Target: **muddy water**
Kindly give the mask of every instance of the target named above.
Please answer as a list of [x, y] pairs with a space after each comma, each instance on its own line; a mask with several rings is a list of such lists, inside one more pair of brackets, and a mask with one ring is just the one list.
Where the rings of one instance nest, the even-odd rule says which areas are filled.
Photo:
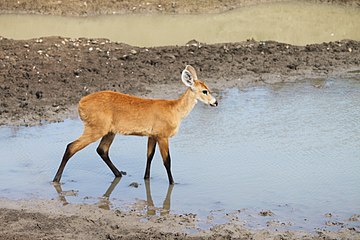
[[[193, 212], [204, 221], [198, 224], [204, 228], [215, 222], [226, 221], [225, 213], [231, 213], [246, 221], [246, 225], [257, 228], [265, 227], [269, 221], [279, 228], [313, 230], [318, 227], [330, 229], [340, 228], [339, 222], [348, 226], [357, 226], [358, 222], [347, 221], [352, 214], [360, 214], [360, 123], [360, 79], [321, 79], [293, 84], [289, 83], [243, 90], [231, 89], [220, 94], [220, 104], [218, 108], [212, 108], [198, 104], [189, 117], [184, 120], [178, 135], [171, 140], [172, 166], [176, 184], [169, 189], [166, 173], [159, 153], [155, 153], [150, 184], [142, 180], [145, 168], [146, 138], [117, 136], [110, 153], [114, 163], [127, 175], [111, 184], [114, 176], [95, 152], [96, 144], [91, 145], [76, 155], [69, 162], [63, 176], [61, 188], [54, 188], [50, 182], [55, 173], [66, 145], [81, 134], [83, 125], [77, 120], [68, 120], [62, 123], [29, 128], [0, 127], [0, 196], [12, 199], [31, 198], [59, 199], [66, 203], [83, 203], [96, 204], [105, 208], [121, 208], [134, 204], [146, 210], [149, 215], [157, 214]], [[272, 211], [273, 216], [259, 216], [261, 211]], [[325, 226], [327, 221], [335, 222], [335, 226]], [[137, 188], [128, 186], [134, 182], [140, 184]], [[330, 212], [333, 218], [325, 217]]]
[[79, 18], [48, 16], [18, 15], [0, 15], [0, 36], [16, 39], [26, 39], [44, 36], [63, 36], [75, 38], [82, 37], [94, 38], [98, 37], [139, 46], [183, 45], [192, 39], [207, 43], [234, 42], [253, 38], [257, 40], [274, 40], [299, 45], [303, 45], [311, 43], [318, 43], [344, 39], [360, 40], [360, 8], [348, 8], [337, 6], [294, 2], [290, 3], [281, 3], [265, 4], [247, 7], [221, 14], [185, 15], [137, 15], [107, 16]]

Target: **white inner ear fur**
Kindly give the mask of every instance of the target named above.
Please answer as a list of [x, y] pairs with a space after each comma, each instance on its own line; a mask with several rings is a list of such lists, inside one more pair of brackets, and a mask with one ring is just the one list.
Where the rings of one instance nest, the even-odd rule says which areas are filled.
[[184, 69], [182, 72], [182, 73], [181, 77], [184, 84], [188, 87], [193, 87], [194, 83], [194, 80], [192, 75], [188, 70]]

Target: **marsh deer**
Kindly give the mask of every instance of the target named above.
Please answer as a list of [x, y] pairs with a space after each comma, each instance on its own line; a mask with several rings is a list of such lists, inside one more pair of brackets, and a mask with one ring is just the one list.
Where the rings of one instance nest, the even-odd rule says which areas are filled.
[[121, 172], [114, 166], [109, 157], [109, 149], [117, 133], [127, 135], [148, 136], [147, 151], [147, 163], [144, 178], [147, 179], [150, 177], [150, 169], [156, 146], [158, 143], [160, 151], [170, 184], [174, 183], [171, 171], [171, 164], [169, 148], [169, 138], [175, 135], [179, 128], [181, 120], [187, 116], [199, 100], [211, 106], [217, 106], [217, 101], [211, 94], [210, 90], [202, 81], [198, 80], [195, 69], [189, 65], [182, 71], [181, 78], [187, 89], [183, 95], [178, 99], [174, 100], [154, 99], [146, 99], [120, 93], [109, 91], [102, 91], [90, 94], [82, 98], [79, 103], [78, 109], [79, 115], [84, 125], [83, 134], [76, 140], [68, 144], [60, 165], [53, 182], [59, 182], [66, 164], [71, 157], [77, 152], [91, 143], [101, 139], [97, 152], [116, 177], [122, 177]]

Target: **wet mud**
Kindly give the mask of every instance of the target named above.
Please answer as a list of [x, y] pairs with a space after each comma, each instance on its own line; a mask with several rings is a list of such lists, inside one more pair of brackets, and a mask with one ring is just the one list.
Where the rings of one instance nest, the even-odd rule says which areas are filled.
[[284, 231], [252, 230], [244, 227], [244, 222], [238, 218], [228, 214], [229, 222], [217, 225], [207, 230], [201, 230], [196, 227], [197, 217], [192, 214], [186, 214], [180, 215], [172, 214], [154, 215], [150, 216], [139, 209], [131, 212], [117, 210], [111, 211], [92, 205], [78, 205], [70, 204], [63, 206], [58, 201], [43, 201], [33, 200], [9, 202], [9, 201], [0, 200], [2, 208], [0, 208], [0, 219], [2, 223], [0, 226], [0, 237], [5, 240], [16, 239], [135, 239], [256, 239], [302, 239], [306, 240], [325, 239], [359, 239], [359, 232], [352, 228], [344, 228], [337, 232], [333, 232], [319, 229], [316, 233], [311, 234], [303, 231]]
[[231, 87], [244, 87], [257, 84], [269, 84], [279, 82], [295, 81], [299, 79], [329, 76], [339, 74], [358, 74], [360, 62], [360, 42], [349, 40], [302, 46], [295, 46], [283, 43], [273, 42], [259, 42], [250, 40], [245, 42], [222, 44], [208, 44], [191, 41], [186, 46], [173, 46], [149, 48], [140, 48], [114, 42], [104, 39], [71, 39], [59, 37], [50, 37], [28, 40], [15, 40], [0, 38], [0, 125], [35, 125], [47, 122], [61, 121], [71, 116], [76, 116], [76, 105], [80, 98], [90, 93], [101, 90], [113, 90], [141, 96], [175, 98], [179, 96], [184, 90], [180, 80], [180, 73], [186, 64], [190, 64], [196, 67], [201, 77], [215, 92]]
[[[86, 1], [74, 0], [76, 1], [64, 0], [60, 1], [56, 0], [51, 1], [43, 0], [13, 1], [14, 0], [3, 0], [0, 4], [0, 13], [22, 13], [43, 14], [73, 16], [88, 16], [108, 14], [122, 14], [145, 13], [185, 14], [206, 13], [217, 13], [232, 10], [236, 8], [253, 5], [261, 3], [284, 2], [289, 2], [292, 0], [255, 0], [251, 1], [247, 0], [221, 0], [199, 1], [195, 1], [179, 0], [175, 1], [161, 0], [150, 0], [144, 1], [140, 0], [124, 1], [110, 1], [98, 0]], [[344, 5], [348, 6], [359, 7], [360, 5], [359, 1], [355, 0], [304, 0], [304, 2], [309, 2]]]

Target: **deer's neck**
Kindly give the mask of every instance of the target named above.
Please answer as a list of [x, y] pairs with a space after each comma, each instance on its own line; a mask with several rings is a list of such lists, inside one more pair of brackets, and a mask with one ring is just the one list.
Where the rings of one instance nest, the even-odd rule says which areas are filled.
[[196, 96], [194, 92], [189, 88], [188, 88], [184, 94], [177, 100], [176, 105], [175, 107], [179, 117], [181, 119], [185, 118], [191, 111], [193, 109], [197, 102]]

